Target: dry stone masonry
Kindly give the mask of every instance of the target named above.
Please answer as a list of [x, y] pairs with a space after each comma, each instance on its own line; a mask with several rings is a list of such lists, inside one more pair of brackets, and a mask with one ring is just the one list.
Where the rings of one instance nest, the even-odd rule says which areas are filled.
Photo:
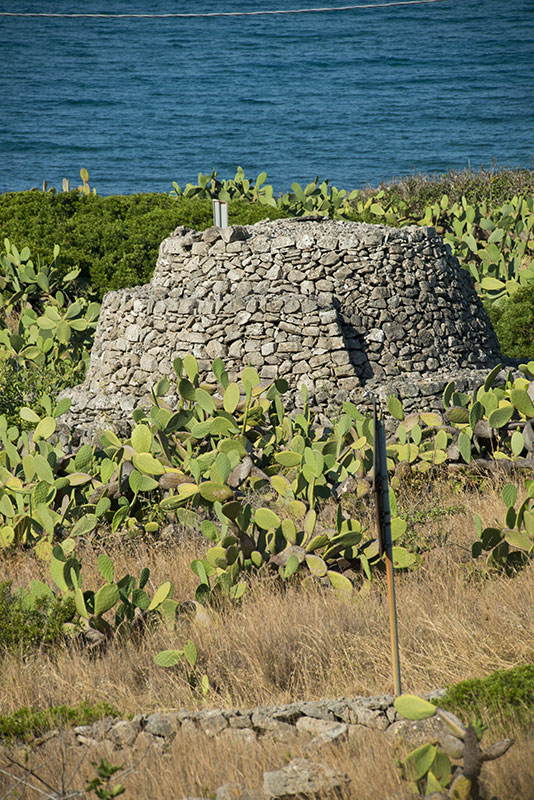
[[203, 380], [215, 381], [210, 369], [214, 357], [223, 359], [231, 379], [235, 379], [245, 365], [254, 366], [265, 384], [278, 377], [287, 378], [297, 403], [302, 382], [308, 387], [311, 405], [322, 411], [339, 411], [341, 400], [350, 399], [359, 404], [366, 391], [377, 391], [383, 397], [394, 392], [407, 400], [407, 404], [433, 406], [447, 381], [454, 377], [469, 382], [502, 360], [497, 338], [469, 277], [432, 227], [393, 228], [349, 222], [301, 218], [225, 228], [212, 227], [200, 233], [181, 227], [162, 243], [153, 279], [146, 285], [109, 293], [105, 296], [85, 384], [67, 392], [72, 398], [72, 419], [79, 424], [108, 427], [111, 421], [124, 420], [160, 377], [173, 374], [172, 359], [192, 353], [196, 356]]
[[[285, 751], [298, 741], [304, 745], [305, 758], [293, 758], [286, 766], [264, 773], [262, 789], [225, 784], [216, 789], [217, 800], [290, 800], [305, 797], [320, 800], [339, 796], [338, 791], [347, 786], [348, 776], [334, 771], [319, 760], [322, 748], [353, 740], [357, 746], [359, 737], [371, 728], [394, 740], [399, 739], [415, 747], [429, 741], [439, 743], [449, 735], [437, 717], [414, 722], [400, 717], [393, 705], [395, 699], [392, 695], [374, 696], [295, 702], [285, 705], [244, 709], [211, 709], [192, 711], [183, 709], [145, 715], [139, 714], [130, 720], [103, 719], [91, 725], [79, 726], [73, 730], [78, 745], [90, 747], [104, 741], [124, 757], [130, 753], [139, 754], [154, 746], [166, 752], [173, 740], [183, 732], [207, 737], [206, 742], [216, 736], [233, 743], [244, 743], [252, 748], [256, 742], [264, 738], [280, 742]], [[439, 690], [425, 696], [429, 699], [442, 697], [445, 690]], [[189, 797], [182, 800], [203, 800]]]
[[[344, 740], [353, 732], [371, 729], [386, 732], [391, 736], [403, 735], [412, 728], [416, 731], [417, 726], [400, 716], [393, 706], [395, 698], [392, 694], [373, 697], [358, 697], [295, 702], [277, 706], [261, 706], [251, 709], [213, 709], [196, 711], [181, 709], [161, 713], [139, 714], [131, 720], [117, 720], [106, 718], [91, 725], [80, 726], [74, 729], [79, 744], [87, 744], [105, 739], [111, 741], [118, 750], [132, 746], [140, 734], [144, 734], [142, 741], [146, 743], [148, 736], [155, 737], [153, 743], [164, 744], [175, 737], [178, 730], [197, 730], [209, 737], [220, 736], [253, 742], [264, 735], [285, 742], [302, 736], [308, 743], [310, 751], [325, 744]], [[442, 697], [446, 690], [438, 690], [425, 696], [429, 699]], [[432, 718], [431, 724], [440, 727], [438, 718]]]

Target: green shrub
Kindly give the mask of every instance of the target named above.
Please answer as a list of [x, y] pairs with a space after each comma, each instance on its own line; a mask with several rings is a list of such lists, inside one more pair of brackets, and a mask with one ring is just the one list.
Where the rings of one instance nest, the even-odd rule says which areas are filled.
[[488, 308], [489, 313], [504, 354], [513, 358], [534, 358], [534, 282], [519, 289], [500, 306]]
[[59, 641], [63, 640], [63, 625], [73, 619], [75, 615], [75, 604], [71, 597], [64, 600], [49, 596], [43, 596], [29, 602], [27, 593], [12, 590], [12, 582], [8, 580], [0, 583], [0, 647], [13, 652], [26, 653], [33, 648], [44, 645], [50, 645]]
[[[74, 192], [54, 194], [30, 191], [0, 194], [0, 239], [7, 238], [21, 248], [28, 245], [34, 258], [50, 261], [55, 243], [60, 242], [62, 270], [66, 273], [75, 265], [82, 269], [82, 277], [95, 288], [101, 298], [106, 291], [149, 282], [155, 266], [160, 243], [177, 227], [183, 225], [200, 231], [213, 224], [212, 200], [174, 198], [165, 194], [138, 194], [126, 196], [110, 196], [84, 195]], [[278, 209], [242, 201], [232, 201], [229, 205], [229, 224], [252, 224], [266, 217], [277, 218], [285, 214]]]
[[63, 705], [50, 707], [46, 709], [37, 709], [33, 707], [24, 707], [9, 715], [0, 715], [0, 739], [15, 740], [28, 740], [34, 737], [39, 736], [56, 727], [87, 725], [92, 724], [106, 716], [114, 718], [119, 717], [120, 713], [106, 701], [92, 705], [85, 701], [74, 707]]
[[58, 395], [63, 389], [80, 384], [84, 377], [83, 362], [79, 362], [77, 367], [70, 362], [58, 360], [54, 363], [45, 365], [29, 364], [19, 366], [12, 361], [0, 363], [0, 414], [5, 416], [9, 426], [13, 425], [20, 426], [20, 409], [24, 406], [40, 412], [40, 400], [46, 393], [54, 403]]
[[499, 670], [484, 678], [463, 681], [447, 688], [446, 696], [435, 701], [440, 707], [454, 712], [463, 717], [464, 721], [478, 717], [504, 721], [525, 720], [534, 717], [534, 665], [524, 665], [508, 670]]

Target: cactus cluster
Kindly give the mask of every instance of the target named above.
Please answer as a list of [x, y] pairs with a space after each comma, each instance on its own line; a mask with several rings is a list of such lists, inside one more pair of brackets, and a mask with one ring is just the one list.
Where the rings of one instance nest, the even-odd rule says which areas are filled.
[[516, 510], [515, 506], [517, 499], [517, 488], [512, 484], [506, 484], [502, 490], [502, 499], [506, 509], [503, 522], [496, 521], [494, 525], [483, 528], [479, 514], [475, 516], [475, 524], [478, 535], [478, 539], [473, 543], [471, 550], [473, 558], [479, 558], [483, 553], [487, 554], [486, 559], [487, 566], [492, 569], [496, 569], [511, 573], [526, 565], [531, 559], [534, 548], [534, 480], [526, 478], [525, 481], [526, 497]]
[[69, 294], [81, 272], [77, 267], [62, 275], [58, 265], [59, 247], [55, 245], [52, 264], [34, 264], [28, 247], [20, 250], [6, 238], [4, 242], [4, 250], [0, 255], [0, 360], [9, 361], [20, 367], [34, 364], [40, 366], [61, 360], [67, 360], [77, 368], [81, 379], [89, 359], [89, 353], [101, 306], [83, 297], [70, 298]]
[[[81, 168], [79, 173], [82, 183], [76, 187], [75, 191], [81, 194], [86, 195], [92, 194], [97, 195], [96, 188], [91, 189], [89, 182], [89, 171], [85, 168]], [[66, 178], [62, 178], [62, 190], [65, 194], [71, 192], [70, 181]], [[47, 193], [56, 194], [56, 189], [52, 186], [49, 187], [47, 181], [45, 180], [42, 185], [42, 191]], [[33, 187], [32, 191], [35, 191], [37, 187]]]
[[[513, 744], [515, 740], [507, 739], [495, 743], [483, 751], [479, 743], [486, 728], [479, 719], [466, 727], [457, 716], [415, 695], [402, 695], [395, 700], [395, 708], [401, 716], [411, 720], [422, 720], [436, 715], [442, 724], [442, 729], [436, 741], [427, 743], [415, 749], [402, 760], [396, 762], [402, 779], [408, 782], [415, 795], [441, 800], [481, 800], [479, 779], [484, 762], [499, 758], [505, 754]], [[463, 761], [462, 765], [453, 766], [452, 761]]]
[[[318, 176], [303, 188], [296, 182], [291, 183], [291, 191], [275, 198], [272, 185], [266, 184], [267, 172], [260, 173], [255, 181], [246, 178], [243, 168], [238, 166], [234, 179], [220, 179], [214, 169], [210, 174], [199, 173], [197, 185], [187, 183], [183, 190], [175, 181], [170, 195], [177, 197], [194, 198], [215, 198], [227, 202], [237, 199], [258, 203], [276, 208], [291, 216], [299, 216], [311, 213], [336, 219], [342, 219], [354, 213], [354, 203], [360, 195], [359, 190], [348, 191], [330, 185], [328, 180], [319, 181]], [[367, 210], [370, 204], [362, 201], [362, 205], [357, 210]]]
[[[85, 444], [73, 453], [57, 439], [58, 420], [70, 405], [67, 399], [55, 403], [45, 395], [39, 412], [23, 406], [19, 426], [10, 425], [0, 415], [0, 547], [33, 546], [38, 557], [50, 559], [58, 538], [86, 536], [104, 524], [133, 536], [142, 532], [154, 535], [168, 514], [201, 529], [213, 547], [193, 568], [200, 580], [199, 599], [224, 594], [237, 600], [245, 589], [242, 574], [260, 568], [275, 569], [285, 580], [296, 574], [328, 583], [345, 596], [382, 566], [374, 533], [366, 531], [347, 509], [346, 497], [359, 500], [370, 492], [372, 480], [373, 422], [349, 402], [344, 403], [342, 416], [327, 429], [315, 425], [304, 395], [303, 411], [292, 417], [284, 408], [283, 395], [289, 385], [282, 379], [262, 387], [256, 369], [244, 368], [239, 382], [231, 383], [220, 358], [211, 365], [219, 385], [202, 386], [195, 357], [174, 360], [177, 403], [170, 406], [166, 399], [172, 384], [166, 377], [154, 387], [152, 408], [135, 409], [132, 433], [125, 440], [109, 429], [93, 445]], [[387, 464], [394, 489], [401, 482], [397, 472], [425, 473], [464, 465], [519, 469], [531, 463], [534, 411], [527, 378], [508, 376], [498, 384], [498, 367], [472, 395], [457, 392], [451, 383], [444, 392], [445, 414], [419, 412], [405, 417], [400, 400], [391, 397], [387, 407], [398, 423], [387, 441]], [[505, 551], [509, 564], [530, 556], [531, 508], [525, 502], [518, 512], [507, 510], [505, 531], [497, 542], [495, 530], [480, 533], [472, 555], [490, 549], [494, 566]], [[397, 512], [393, 489], [391, 499], [394, 564], [399, 568], [416, 569], [421, 559], [405, 547], [407, 523]], [[318, 524], [318, 512], [330, 497], [338, 502], [334, 525]], [[263, 492], [267, 502], [254, 511], [246, 495], [253, 490]], [[510, 549], [524, 555], [508, 558]]]
[[[80, 631], [80, 627], [97, 631], [107, 640], [118, 634], [129, 634], [149, 624], [157, 611], [157, 619], [165, 619], [173, 624], [178, 603], [172, 599], [173, 587], [170, 581], [162, 582], [151, 598], [146, 589], [151, 570], [144, 568], [141, 572], [137, 581], [134, 576], [127, 574], [115, 581], [115, 569], [111, 558], [103, 552], [99, 555], [97, 561], [98, 569], [105, 582], [96, 590], [83, 590], [82, 561], [75, 556], [75, 539], [69, 538], [54, 546], [50, 563], [50, 576], [64, 597], [74, 597], [79, 623], [69, 623], [65, 628], [74, 635]], [[114, 610], [114, 618], [104, 617], [109, 610]]]
[[453, 381], [448, 384], [443, 393], [444, 414], [415, 412], [405, 416], [401, 401], [396, 396], [388, 398], [388, 412], [399, 422], [394, 439], [388, 445], [388, 457], [392, 458], [391, 467], [396, 463], [407, 463], [417, 472], [427, 472], [432, 466], [448, 463], [462, 464], [484, 469], [498, 461], [501, 470], [532, 466], [532, 453], [534, 449], [534, 404], [531, 398], [534, 361], [519, 367], [525, 376], [514, 377], [513, 371], [504, 372], [500, 364], [491, 370], [484, 382], [470, 393], [457, 391]]
[[[293, 181], [290, 191], [275, 196], [272, 185], [266, 183], [268, 173], [262, 172], [254, 179], [246, 178], [243, 168], [238, 166], [234, 178], [222, 179], [216, 171], [198, 174], [197, 183], [187, 183], [183, 189], [175, 181], [169, 195], [177, 198], [198, 199], [240, 200], [274, 208], [289, 216], [313, 214], [338, 219], [349, 219], [392, 226], [417, 225], [433, 225], [450, 245], [463, 268], [470, 272], [481, 297], [490, 304], [498, 304], [534, 279], [534, 198], [527, 193], [510, 196], [500, 204], [486, 200], [471, 202], [463, 195], [455, 202], [445, 193], [422, 209], [416, 208], [393, 191], [347, 191], [330, 185], [328, 180], [320, 181], [318, 176], [304, 187]], [[76, 191], [83, 195], [97, 192], [89, 187], [89, 172], [83, 167], [79, 172], [82, 180]], [[69, 180], [63, 179], [63, 192], [71, 191]], [[44, 182], [43, 191], [56, 192]]]
[[532, 257], [534, 250], [534, 197], [515, 196], [502, 205], [490, 209], [486, 201], [475, 205], [468, 204], [464, 196], [459, 203], [449, 204], [445, 195], [440, 202], [426, 208], [421, 224], [435, 225], [450, 245], [461, 263], [473, 276], [478, 291], [482, 298], [494, 304], [511, 295], [534, 278], [534, 264]]

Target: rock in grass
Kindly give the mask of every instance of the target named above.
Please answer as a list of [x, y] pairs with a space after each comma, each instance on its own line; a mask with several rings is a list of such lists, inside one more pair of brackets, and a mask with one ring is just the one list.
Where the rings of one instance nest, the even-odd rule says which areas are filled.
[[298, 797], [315, 798], [335, 797], [339, 792], [350, 780], [346, 774], [338, 772], [321, 763], [301, 758], [292, 760], [288, 765], [280, 769], [264, 773], [264, 793], [267, 798], [281, 800]]

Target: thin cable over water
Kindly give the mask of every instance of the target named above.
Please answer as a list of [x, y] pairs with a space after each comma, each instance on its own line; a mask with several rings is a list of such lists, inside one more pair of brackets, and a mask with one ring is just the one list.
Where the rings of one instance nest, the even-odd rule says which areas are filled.
[[393, 2], [352, 5], [333, 7], [323, 7], [299, 9], [248, 11], [221, 12], [177, 13], [150, 14], [128, 13], [65, 13], [43, 12], [0, 12], [0, 17], [35, 17], [58, 18], [90, 18], [113, 19], [151, 19], [184, 18], [238, 17], [250, 17], [271, 15], [289, 15], [311, 13], [324, 13], [340, 11], [373, 9], [378, 8], [385, 8], [395, 6], [405, 6], [422, 5], [449, 2], [451, 0], [394, 0]]

